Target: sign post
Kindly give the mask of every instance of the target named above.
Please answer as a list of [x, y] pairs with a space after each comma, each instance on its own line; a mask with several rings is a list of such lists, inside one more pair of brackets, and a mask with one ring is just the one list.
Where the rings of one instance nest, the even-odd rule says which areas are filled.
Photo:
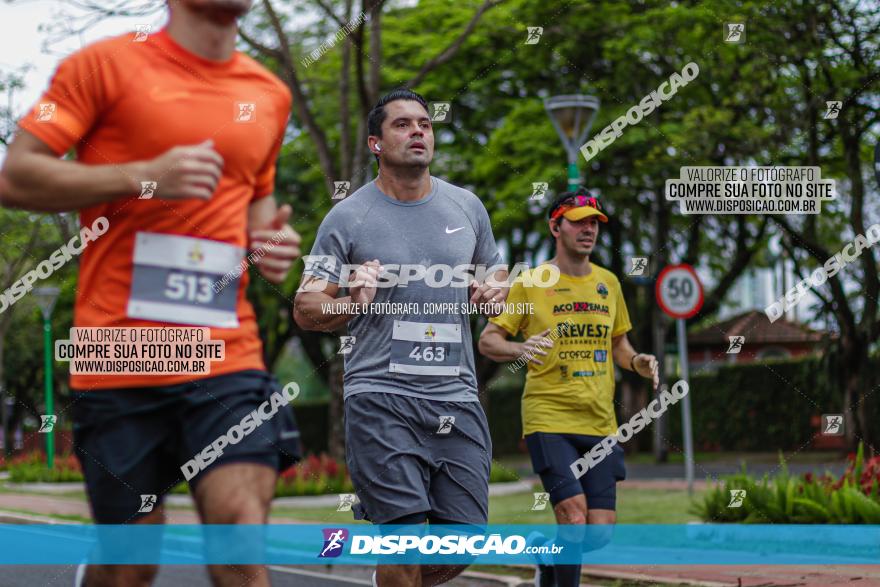
[[[686, 335], [686, 320], [698, 313], [704, 303], [704, 294], [702, 285], [693, 267], [687, 264], [666, 266], [658, 276], [655, 292], [658, 303], [663, 312], [676, 320], [679, 354], [682, 379], [689, 384], [689, 371]], [[682, 422], [685, 459], [685, 468], [689, 494], [693, 494], [694, 466], [693, 440], [690, 397], [690, 392], [682, 398]]]

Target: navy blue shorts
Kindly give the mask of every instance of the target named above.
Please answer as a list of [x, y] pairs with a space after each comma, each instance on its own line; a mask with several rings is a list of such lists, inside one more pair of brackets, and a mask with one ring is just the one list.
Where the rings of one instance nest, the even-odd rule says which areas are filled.
[[[147, 513], [141, 511], [142, 495], [155, 495], [154, 505], [161, 504], [165, 494], [185, 479], [181, 466], [239, 422], [281, 388], [275, 378], [265, 371], [247, 370], [173, 385], [141, 388], [103, 389], [72, 393], [74, 448], [82, 466], [94, 521], [98, 524], [119, 524], [131, 522]], [[283, 470], [296, 462], [301, 456], [299, 433], [292, 409], [287, 405], [236, 444], [225, 447], [222, 455], [211, 463], [206, 470], [231, 462], [252, 462]], [[203, 475], [197, 474], [189, 482], [193, 488]]]
[[605, 437], [600, 436], [535, 432], [524, 437], [531, 457], [534, 472], [540, 476], [545, 489], [549, 494], [551, 502], [554, 506], [561, 501], [579, 494], [585, 495], [588, 509], [599, 509], [616, 510], [616, 483], [626, 478], [623, 449], [618, 445], [614, 446], [611, 453], [597, 465], [589, 469], [580, 479], [576, 478], [570, 467], [571, 464], [601, 442]]

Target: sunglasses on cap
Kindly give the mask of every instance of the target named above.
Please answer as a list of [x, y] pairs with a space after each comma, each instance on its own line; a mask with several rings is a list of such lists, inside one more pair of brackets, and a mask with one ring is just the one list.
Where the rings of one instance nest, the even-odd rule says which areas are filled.
[[555, 205], [551, 210], [548, 217], [552, 220], [558, 219], [571, 210], [586, 207], [594, 209], [597, 214], [588, 214], [599, 216], [602, 221], [607, 222], [607, 217], [602, 211], [602, 207], [598, 199], [594, 196], [583, 193], [578, 193], [562, 200]]

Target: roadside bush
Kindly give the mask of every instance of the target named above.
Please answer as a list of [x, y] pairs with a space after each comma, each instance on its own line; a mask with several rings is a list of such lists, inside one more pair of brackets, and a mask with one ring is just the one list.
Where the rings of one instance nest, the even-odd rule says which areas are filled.
[[33, 452], [14, 457], [8, 464], [9, 481], [15, 483], [23, 483], [46, 482], [54, 483], [67, 482], [83, 482], [83, 476], [79, 461], [74, 454], [59, 455], [55, 457], [53, 469], [48, 469], [45, 455], [39, 452]]
[[[771, 480], [766, 474], [760, 481], [750, 476], [745, 470], [738, 474], [724, 477], [724, 483], [708, 491], [701, 501], [691, 510], [705, 522], [720, 523], [728, 522], [765, 524], [770, 523], [803, 524], [880, 524], [880, 456], [864, 461], [863, 447], [860, 443], [857, 454], [847, 456], [848, 468], [838, 480], [828, 473], [818, 477], [808, 473], [799, 478], [790, 476], [784, 462], [780, 459], [782, 472]], [[746, 490], [741, 507], [731, 507], [731, 490]]]

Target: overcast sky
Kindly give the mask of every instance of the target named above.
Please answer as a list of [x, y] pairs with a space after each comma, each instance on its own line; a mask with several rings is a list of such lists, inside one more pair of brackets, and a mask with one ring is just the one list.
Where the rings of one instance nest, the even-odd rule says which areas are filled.
[[0, 68], [5, 72], [16, 70], [23, 65], [30, 64], [34, 68], [25, 76], [26, 88], [15, 96], [15, 111], [21, 113], [34, 103], [45, 88], [60, 59], [86, 44], [98, 39], [123, 33], [134, 29], [136, 24], [151, 24], [155, 30], [163, 25], [165, 18], [164, 9], [147, 19], [116, 17], [104, 20], [80, 36], [73, 36], [47, 47], [46, 42], [52, 35], [48, 32], [39, 30], [42, 25], [61, 19], [62, 10], [72, 15], [77, 11], [59, 0], [17, 0], [11, 5], [4, 0], [0, 0]]

